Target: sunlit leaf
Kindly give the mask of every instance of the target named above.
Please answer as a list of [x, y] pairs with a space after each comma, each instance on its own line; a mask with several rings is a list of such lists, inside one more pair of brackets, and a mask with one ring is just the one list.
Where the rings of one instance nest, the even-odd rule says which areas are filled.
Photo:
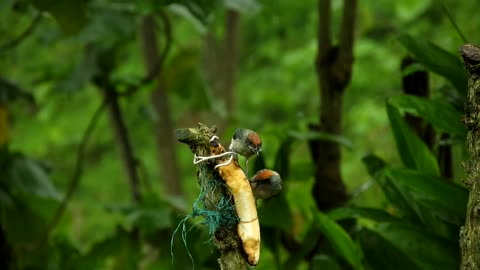
[[387, 111], [398, 152], [403, 163], [408, 168], [421, 170], [428, 174], [436, 175], [440, 174], [438, 163], [435, 157], [428, 147], [410, 128], [402, 117], [397, 109], [391, 104], [387, 102]]
[[332, 220], [326, 215], [322, 213], [316, 213], [315, 220], [319, 229], [321, 230], [332, 246], [337, 255], [344, 259], [355, 269], [363, 269], [362, 262], [362, 255], [361, 251], [357, 245], [353, 241], [345, 230]]

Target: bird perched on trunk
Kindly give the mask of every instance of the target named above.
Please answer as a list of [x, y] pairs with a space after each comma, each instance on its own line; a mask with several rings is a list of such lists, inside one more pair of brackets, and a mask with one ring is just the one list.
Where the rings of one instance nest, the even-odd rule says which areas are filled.
[[282, 189], [282, 181], [280, 175], [276, 172], [268, 169], [264, 169], [257, 172], [249, 181], [252, 188], [253, 194], [256, 199], [266, 199], [278, 194]]
[[247, 129], [238, 129], [234, 132], [229, 149], [229, 150], [234, 152], [246, 158], [245, 163], [246, 173], [248, 177], [248, 160], [256, 154], [258, 155], [261, 150], [262, 142], [258, 134], [254, 131]]

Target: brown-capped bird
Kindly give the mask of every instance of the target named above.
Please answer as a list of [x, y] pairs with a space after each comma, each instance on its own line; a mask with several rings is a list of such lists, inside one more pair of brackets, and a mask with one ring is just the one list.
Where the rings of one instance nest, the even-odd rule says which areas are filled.
[[234, 152], [246, 158], [245, 163], [246, 173], [248, 176], [248, 160], [253, 156], [261, 151], [262, 142], [258, 134], [254, 131], [247, 129], [237, 129], [234, 133], [232, 137], [231, 143], [229, 147], [229, 150]]
[[266, 199], [276, 195], [281, 192], [282, 188], [282, 181], [280, 175], [276, 172], [268, 169], [264, 169], [257, 172], [249, 181], [255, 198], [258, 199]]

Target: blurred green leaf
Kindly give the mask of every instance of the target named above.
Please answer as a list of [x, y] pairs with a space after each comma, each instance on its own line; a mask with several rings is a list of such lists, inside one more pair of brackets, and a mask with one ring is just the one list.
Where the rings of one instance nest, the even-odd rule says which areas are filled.
[[344, 219], [353, 218], [364, 218], [372, 220], [379, 222], [388, 221], [393, 221], [397, 219], [384, 210], [382, 209], [371, 208], [357, 207], [343, 207], [334, 209], [327, 214], [329, 218], [336, 221]]
[[141, 209], [135, 210], [127, 216], [127, 223], [139, 228], [147, 233], [152, 233], [158, 230], [166, 229], [171, 228], [172, 224], [170, 217], [171, 213], [171, 209], [163, 208], [165, 209]]
[[297, 269], [300, 262], [304, 260], [305, 256], [313, 251], [317, 243], [317, 239], [321, 236], [321, 232], [316, 224], [312, 224], [312, 225], [308, 230], [304, 237], [301, 245], [299, 249], [297, 249], [292, 253], [290, 255], [283, 265], [281, 269], [286, 270], [293, 269]]
[[87, 0], [69, 1], [41, 0], [33, 0], [33, 4], [34, 4], [36, 8], [42, 11], [50, 13], [55, 19], [66, 35], [71, 35], [77, 33], [86, 25], [87, 21]]
[[345, 230], [332, 220], [325, 214], [318, 212], [315, 217], [316, 224], [323, 233], [330, 243], [335, 251], [337, 255], [344, 259], [355, 269], [363, 269], [362, 262], [362, 252]]
[[400, 110], [421, 118], [433, 125], [439, 132], [447, 132], [455, 135], [466, 136], [466, 129], [461, 120], [464, 113], [457, 110], [449, 103], [443, 100], [437, 99], [428, 99], [411, 95], [398, 95], [389, 99], [389, 103], [391, 104]]
[[387, 111], [398, 152], [402, 161], [406, 167], [423, 171], [428, 174], [437, 175], [441, 174], [435, 157], [427, 146], [409, 127], [396, 108], [387, 101]]
[[459, 92], [465, 94], [467, 87], [467, 76], [463, 66], [457, 55], [454, 55], [432, 43], [418, 37], [414, 37], [407, 34], [403, 34], [399, 38], [400, 43], [411, 53], [413, 54], [416, 59], [431, 71], [445, 78], [451, 82]]
[[424, 174], [421, 172], [405, 169], [387, 169], [385, 172], [385, 177], [390, 179], [389, 183], [402, 195], [405, 200], [416, 213], [419, 218], [428, 226], [431, 228], [440, 227], [439, 220], [447, 224], [456, 226], [456, 230], [464, 223], [468, 194], [467, 190], [455, 184], [450, 183], [445, 179], [438, 177]]
[[432, 2], [431, 0], [404, 0], [400, 1], [395, 1], [394, 4], [396, 13], [400, 19], [407, 21], [411, 20], [416, 18], [422, 14], [431, 6]]
[[327, 255], [323, 254], [319, 255], [315, 255], [312, 260], [310, 269], [315, 270], [340, 270], [342, 269], [335, 259]]
[[362, 158], [362, 161], [367, 169], [368, 172], [370, 176], [374, 177], [383, 170], [386, 166], [386, 162], [382, 159], [373, 154], [368, 154]]
[[293, 218], [290, 207], [283, 193], [280, 194], [271, 198], [263, 200], [261, 204], [258, 208], [258, 214], [261, 221], [262, 226], [275, 228], [280, 229], [286, 232], [290, 231], [293, 225]]
[[[459, 247], [456, 241], [450, 242], [433, 234], [429, 230], [401, 223], [378, 223], [368, 228], [378, 235], [377, 241], [378, 247], [369, 247], [376, 250], [377, 255], [383, 254], [386, 257], [377, 258], [369, 258], [369, 264], [371, 261], [380, 260], [387, 264], [386, 258], [387, 255], [392, 261], [409, 267], [401, 269], [416, 269], [429, 270], [456, 269], [459, 264], [459, 257], [455, 254], [459, 254]], [[394, 247], [395, 252], [392, 252], [392, 248], [380, 239], [384, 240]], [[412, 268], [411, 262], [415, 263], [417, 267]], [[403, 259], [394, 259], [395, 255]], [[405, 265], [406, 261], [409, 264]]]
[[367, 262], [373, 269], [380, 269], [403, 270], [407, 269], [416, 270], [421, 270], [422, 268], [415, 264], [414, 259], [409, 257], [410, 253], [404, 253], [392, 243], [374, 231], [363, 227], [358, 234], [358, 239]]
[[275, 156], [275, 160], [273, 170], [280, 174], [281, 178], [286, 180], [289, 176], [290, 170], [290, 160], [293, 142], [294, 141], [287, 137], [286, 139], [282, 141]]
[[260, 3], [256, 0], [224, 0], [224, 4], [227, 8], [232, 9], [245, 14], [251, 15], [257, 12], [261, 9], [261, 7]]
[[46, 229], [46, 221], [39, 215], [34, 212], [24, 205], [18, 204], [13, 208], [5, 209], [1, 217], [0, 218], [2, 226], [5, 231], [8, 242], [13, 246], [30, 244], [40, 239], [40, 238]]
[[369, 154], [362, 159], [363, 162], [366, 166], [370, 176], [379, 184], [383, 191], [389, 202], [393, 204], [399, 212], [405, 216], [414, 216], [415, 214], [414, 210], [410, 206], [406, 200], [402, 195], [395, 187], [391, 182], [392, 180], [384, 175], [384, 171], [386, 167], [386, 163], [381, 159], [373, 154]]
[[288, 131], [288, 136], [297, 140], [303, 141], [314, 140], [324, 140], [328, 141], [335, 142], [345, 147], [350, 150], [353, 149], [353, 145], [351, 141], [345, 137], [325, 132], [309, 131], [304, 132], [292, 131]]
[[41, 166], [40, 166], [34, 161], [22, 158], [15, 158], [11, 166], [10, 170], [9, 185], [13, 193], [30, 195], [34, 195], [42, 198], [56, 200], [60, 201], [61, 197], [59, 193], [51, 182], [48, 176]]

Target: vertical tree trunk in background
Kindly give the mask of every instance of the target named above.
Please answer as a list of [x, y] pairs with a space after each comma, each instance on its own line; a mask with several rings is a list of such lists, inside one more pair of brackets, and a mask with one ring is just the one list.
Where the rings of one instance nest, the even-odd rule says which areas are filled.
[[227, 119], [223, 119], [223, 121], [217, 121], [216, 124], [221, 133], [224, 129], [229, 119], [235, 110], [235, 80], [238, 60], [239, 42], [239, 22], [240, 14], [235, 10], [227, 10], [225, 21], [225, 33], [220, 45], [213, 33], [207, 33], [205, 38], [206, 48], [205, 70], [207, 71], [207, 78], [214, 92], [215, 96], [219, 97], [225, 104], [225, 111], [227, 115]]
[[[332, 45], [331, 28], [331, 0], [318, 0], [318, 11], [319, 17], [317, 43], [317, 54], [315, 64], [321, 99], [320, 106], [320, 125], [310, 126], [312, 130], [325, 132], [337, 135], [342, 135], [342, 105], [344, 91], [350, 81], [353, 62], [353, 50], [356, 9], [356, 0], [344, 0], [342, 22], [338, 39], [340, 43], [336, 46]], [[346, 188], [342, 179], [340, 167], [341, 159], [341, 149], [338, 143], [327, 141], [318, 140], [310, 142], [312, 157], [316, 165], [315, 182], [313, 189], [313, 194], [317, 207], [321, 210], [327, 210], [343, 204], [348, 199]]]
[[121, 158], [124, 164], [125, 172], [128, 178], [132, 195], [132, 200], [137, 203], [141, 201], [140, 183], [137, 171], [137, 163], [134, 156], [133, 149], [128, 136], [128, 132], [124, 121], [118, 101], [118, 98], [115, 90], [110, 87], [106, 87], [105, 89], [101, 89], [107, 101], [110, 119], [116, 140], [119, 147]]
[[239, 21], [239, 13], [234, 10], [227, 10], [226, 25], [224, 56], [224, 98], [228, 116], [232, 116], [231, 115], [234, 110], [235, 106], [234, 98], [235, 100], [235, 76], [237, 63], [238, 41], [238, 37], [239, 29], [238, 25]]
[[480, 269], [480, 174], [480, 123], [479, 119], [480, 111], [480, 47], [468, 44], [461, 47], [460, 52], [463, 58], [465, 66], [469, 74], [468, 91], [467, 100], [465, 106], [465, 113], [464, 122], [468, 130], [467, 143], [470, 155], [470, 160], [464, 164], [466, 179], [464, 182], [469, 189], [469, 197], [467, 209], [465, 225], [460, 229], [461, 267], [462, 270], [473, 270]]
[[[161, 66], [165, 59], [165, 54], [161, 55], [158, 50], [155, 30], [156, 28], [155, 22], [153, 16], [148, 16], [143, 19], [141, 33], [141, 37], [143, 44], [143, 52], [147, 73], [150, 73], [160, 65], [157, 85], [151, 95], [151, 102], [159, 118], [155, 125], [155, 134], [159, 164], [160, 169], [165, 191], [169, 195], [180, 196], [183, 194], [176, 151], [176, 141], [174, 135], [174, 127], [169, 106], [169, 101], [162, 73]], [[167, 18], [164, 17], [166, 41], [165, 47], [166, 53], [170, 45], [170, 26]]]

